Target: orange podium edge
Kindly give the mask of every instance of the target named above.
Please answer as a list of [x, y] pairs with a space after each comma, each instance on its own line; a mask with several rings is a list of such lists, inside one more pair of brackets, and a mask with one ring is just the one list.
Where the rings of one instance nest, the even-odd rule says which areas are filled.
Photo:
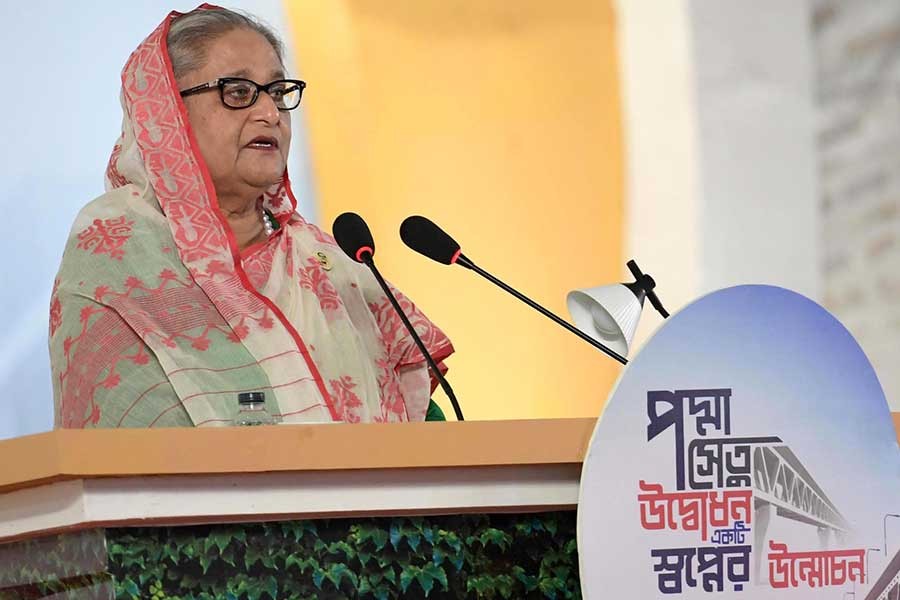
[[477, 512], [517, 512], [570, 509], [577, 505], [582, 460], [597, 419], [577, 419], [390, 424], [323, 424], [242, 428], [61, 430], [0, 442], [0, 542], [92, 527], [242, 522], [335, 516], [445, 514]]
[[[573, 509], [577, 506], [582, 463], [596, 423], [594, 418], [359, 425], [327, 424], [243, 428], [60, 430], [0, 442], [0, 543], [54, 533], [110, 526], [170, 525], [277, 520], [325, 517], [521, 512]], [[900, 441], [900, 412], [891, 415]]]

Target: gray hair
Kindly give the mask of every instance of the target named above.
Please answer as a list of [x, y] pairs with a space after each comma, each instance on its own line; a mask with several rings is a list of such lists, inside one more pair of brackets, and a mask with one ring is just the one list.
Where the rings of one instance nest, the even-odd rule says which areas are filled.
[[206, 51], [210, 43], [225, 34], [238, 29], [244, 29], [254, 31], [265, 37], [275, 51], [280, 62], [284, 63], [284, 46], [277, 34], [258, 19], [248, 14], [220, 8], [197, 9], [187, 13], [175, 20], [170, 27], [167, 38], [168, 51], [176, 80], [196, 69], [203, 67], [207, 58]]

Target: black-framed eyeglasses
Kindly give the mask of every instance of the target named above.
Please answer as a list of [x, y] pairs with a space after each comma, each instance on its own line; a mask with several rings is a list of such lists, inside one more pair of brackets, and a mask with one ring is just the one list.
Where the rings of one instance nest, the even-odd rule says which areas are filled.
[[264, 85], [245, 78], [224, 77], [180, 91], [182, 97], [218, 88], [222, 102], [229, 109], [242, 109], [252, 106], [257, 100], [261, 91], [268, 93], [279, 111], [287, 111], [295, 109], [300, 103], [303, 91], [307, 85], [304, 81], [291, 79], [276, 80]]

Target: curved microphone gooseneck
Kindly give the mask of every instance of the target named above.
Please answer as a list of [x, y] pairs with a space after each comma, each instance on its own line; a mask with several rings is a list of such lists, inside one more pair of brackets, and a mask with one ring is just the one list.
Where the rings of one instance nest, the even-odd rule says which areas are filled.
[[340, 247], [350, 258], [365, 265], [370, 269], [417, 346], [435, 377], [450, 400], [458, 421], [464, 421], [463, 414], [453, 391], [430, 354], [384, 279], [375, 265], [374, 260], [375, 245], [369, 228], [363, 219], [357, 214], [351, 212], [347, 212], [340, 215], [335, 219], [332, 230], [335, 239]]

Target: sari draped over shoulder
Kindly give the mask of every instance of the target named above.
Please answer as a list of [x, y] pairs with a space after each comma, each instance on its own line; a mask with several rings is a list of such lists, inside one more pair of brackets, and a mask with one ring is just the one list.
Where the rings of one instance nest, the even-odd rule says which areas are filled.
[[[264, 243], [241, 252], [218, 207], [217, 197], [178, 93], [165, 44], [169, 26], [178, 13], [172, 13], [131, 55], [122, 73], [123, 127], [106, 169], [106, 193], [84, 207], [74, 222], [51, 297], [49, 337], [57, 428], [226, 425], [235, 417], [238, 392], [265, 391], [267, 408], [285, 422], [388, 422], [424, 419], [433, 387], [423, 358], [368, 269], [345, 256], [329, 235], [299, 216], [287, 173], [258, 200], [278, 220], [278, 230]], [[448, 338], [399, 292], [398, 298], [436, 362], [454, 351]]]

